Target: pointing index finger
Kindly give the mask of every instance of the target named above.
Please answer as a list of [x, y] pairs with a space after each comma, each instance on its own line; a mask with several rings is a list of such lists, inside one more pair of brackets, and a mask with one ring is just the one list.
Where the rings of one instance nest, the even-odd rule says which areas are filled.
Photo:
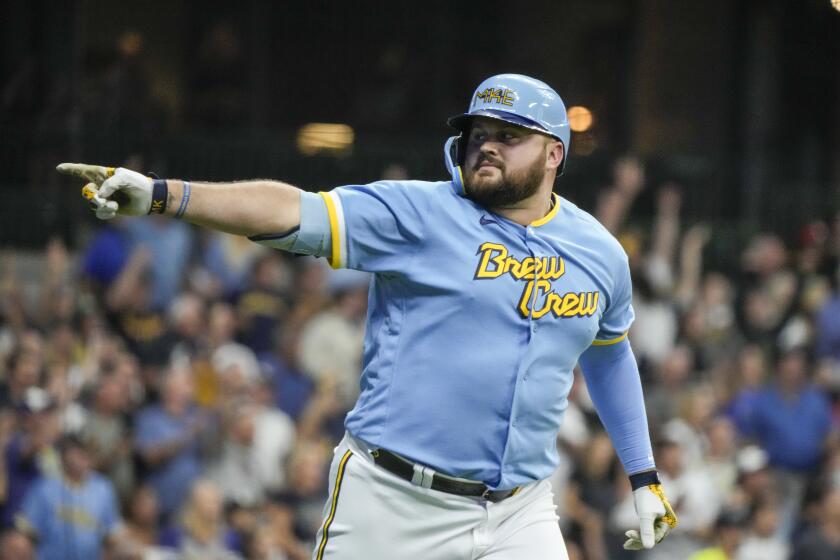
[[95, 165], [68, 163], [60, 163], [56, 169], [61, 173], [77, 177], [87, 181], [96, 183], [99, 185], [114, 174], [114, 168]]

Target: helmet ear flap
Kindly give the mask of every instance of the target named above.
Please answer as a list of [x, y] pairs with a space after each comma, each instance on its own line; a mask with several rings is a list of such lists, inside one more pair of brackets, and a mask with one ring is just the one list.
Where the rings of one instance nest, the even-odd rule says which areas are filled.
[[450, 137], [446, 142], [444, 148], [444, 155], [446, 166], [452, 178], [453, 185], [457, 192], [462, 195], [464, 194], [463, 176], [461, 167], [463, 156], [463, 150], [461, 146], [462, 135]]
[[463, 139], [463, 133], [458, 135], [452, 145], [452, 160], [459, 166], [463, 166], [464, 160], [464, 151], [461, 146]]

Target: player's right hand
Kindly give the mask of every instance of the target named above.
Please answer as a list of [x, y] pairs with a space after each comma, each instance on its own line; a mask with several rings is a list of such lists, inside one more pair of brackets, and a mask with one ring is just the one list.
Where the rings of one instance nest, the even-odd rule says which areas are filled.
[[148, 214], [151, 207], [153, 180], [137, 172], [122, 168], [114, 168], [95, 165], [67, 163], [62, 163], [56, 167], [59, 172], [83, 179], [88, 182], [83, 191], [84, 196], [89, 199], [95, 211], [97, 218], [105, 220], [113, 218], [116, 214], [136, 216]]

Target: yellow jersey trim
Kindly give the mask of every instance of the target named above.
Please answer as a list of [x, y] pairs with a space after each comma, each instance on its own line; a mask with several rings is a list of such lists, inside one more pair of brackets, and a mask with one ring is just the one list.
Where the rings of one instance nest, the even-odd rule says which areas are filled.
[[340, 461], [338, 468], [331, 501], [331, 505], [329, 514], [323, 525], [321, 540], [317, 551], [316, 560], [322, 560], [328, 537], [328, 532], [331, 524], [334, 518], [337, 507], [337, 503], [344, 475], [346, 465], [349, 459], [353, 454], [351, 450], [347, 450]]
[[594, 340], [592, 343], [593, 346], [604, 346], [616, 344], [622, 341], [627, 338], [628, 333], [626, 332], [618, 337], [613, 339], [605, 340]]
[[555, 193], [551, 193], [554, 200], [554, 205], [552, 209], [543, 217], [529, 224], [532, 227], [538, 227], [547, 223], [553, 219], [559, 211], [560, 203], [560, 197]]
[[330, 224], [331, 238], [332, 244], [331, 251], [331, 255], [328, 260], [332, 268], [336, 269], [340, 268], [341, 260], [341, 255], [340, 230], [338, 217], [334, 202], [329, 194], [321, 191], [320, 194], [324, 200], [326, 205]]

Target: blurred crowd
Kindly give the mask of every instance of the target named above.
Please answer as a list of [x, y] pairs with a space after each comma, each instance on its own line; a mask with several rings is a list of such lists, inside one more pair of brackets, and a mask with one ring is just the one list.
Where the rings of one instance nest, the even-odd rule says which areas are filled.
[[679, 517], [679, 528], [652, 550], [640, 553], [622, 551], [623, 534], [636, 520], [630, 488], [581, 382], [575, 384], [559, 441], [564, 460], [553, 481], [571, 559], [814, 560], [840, 559], [840, 320], [840, 221], [805, 223], [797, 239], [787, 242], [772, 233], [755, 234], [744, 246], [736, 269], [721, 271], [704, 266], [704, 249], [717, 233], [705, 225], [681, 223], [681, 187], [671, 182], [656, 186], [654, 212], [647, 228], [635, 224], [627, 217], [646, 184], [644, 167], [634, 158], [622, 158], [615, 163], [612, 184], [601, 191], [594, 214], [619, 238], [629, 257], [634, 286], [635, 321], [629, 335], [641, 372], [656, 461], [664, 489]]
[[[357, 398], [369, 276], [353, 271], [332, 271], [322, 260], [270, 251], [245, 239], [206, 231], [166, 218], [118, 219], [102, 225], [76, 255], [56, 239], [45, 248], [37, 276], [28, 275], [13, 252], [3, 253], [0, 271], [0, 558], [106, 558], [308, 559], [322, 518], [332, 451], [343, 433], [343, 417]], [[560, 521], [571, 559], [816, 560], [840, 558], [840, 294], [837, 289], [840, 260], [840, 223], [806, 223], [799, 238], [787, 243], [773, 234], [756, 235], [744, 248], [738, 270], [716, 271], [704, 266], [704, 248], [716, 233], [705, 226], [682, 224], [680, 185], [658, 185], [653, 222], [631, 220], [632, 207], [647, 184], [644, 167], [632, 157], [616, 161], [612, 183], [602, 190], [594, 213], [621, 241], [631, 260], [636, 318], [630, 337], [641, 371], [657, 463], [663, 485], [680, 519], [679, 528], [651, 552], [624, 552], [622, 534], [636, 523], [630, 487], [578, 374], [558, 443], [562, 462], [553, 480]]]
[[357, 397], [369, 276], [353, 271], [332, 272], [323, 260], [295, 257], [262, 248], [247, 239], [204, 231], [167, 218], [113, 221], [95, 232], [86, 248], [74, 258], [58, 240], [48, 244], [38, 278], [27, 278], [14, 253], [4, 253], [0, 275], [0, 518], [4, 531], [0, 545], [1, 558], [29, 558], [34, 546], [43, 558], [151, 558], [199, 558], [308, 559], [320, 523], [332, 450], [343, 433], [343, 416]]

